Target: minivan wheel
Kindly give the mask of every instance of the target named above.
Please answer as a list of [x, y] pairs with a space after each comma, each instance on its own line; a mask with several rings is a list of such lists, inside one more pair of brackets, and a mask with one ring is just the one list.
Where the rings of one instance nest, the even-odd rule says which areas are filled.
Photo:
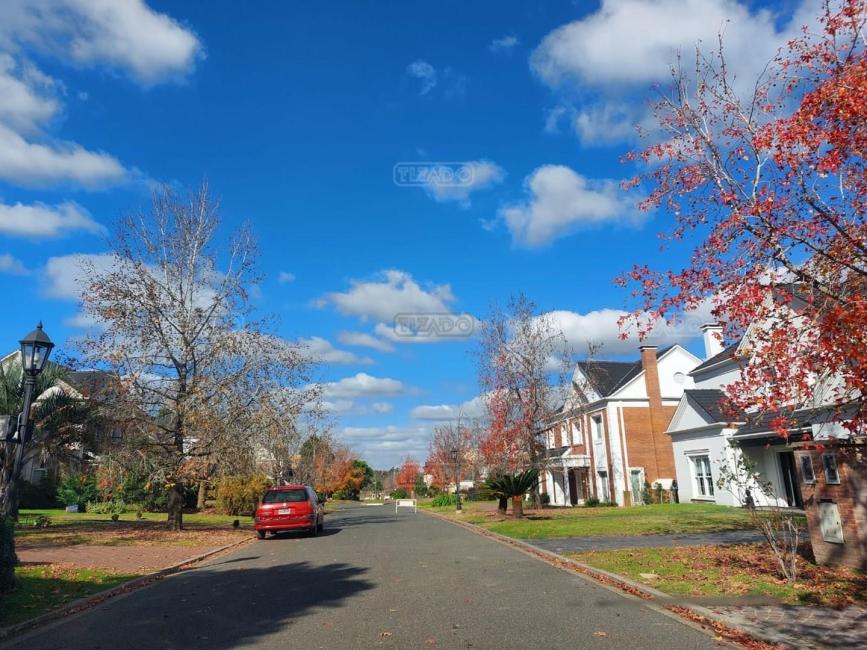
[[262, 530], [256, 530], [258, 539], [265, 539], [266, 535], [266, 531]]

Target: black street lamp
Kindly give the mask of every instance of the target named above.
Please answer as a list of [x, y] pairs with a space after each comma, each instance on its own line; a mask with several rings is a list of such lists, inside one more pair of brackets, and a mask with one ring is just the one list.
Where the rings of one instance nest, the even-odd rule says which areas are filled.
[[20, 341], [22, 370], [24, 377], [24, 399], [22, 412], [18, 417], [17, 426], [13, 434], [7, 441], [18, 444], [13, 467], [13, 479], [9, 487], [8, 506], [17, 507], [19, 477], [23, 460], [24, 449], [31, 436], [32, 428], [30, 421], [30, 417], [37, 377], [44, 369], [54, 344], [43, 330], [41, 321], [37, 327]]
[[460, 492], [459, 460], [459, 453], [457, 448], [451, 448], [451, 454], [454, 464], [455, 487], [456, 503], [456, 512], [462, 512], [462, 508]]

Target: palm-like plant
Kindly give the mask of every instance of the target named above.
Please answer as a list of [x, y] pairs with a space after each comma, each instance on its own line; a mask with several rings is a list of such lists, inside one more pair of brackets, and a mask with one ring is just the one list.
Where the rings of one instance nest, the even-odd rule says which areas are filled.
[[[25, 457], [39, 456], [44, 457], [52, 456], [59, 457], [70, 453], [70, 445], [82, 441], [91, 430], [92, 410], [86, 402], [75, 395], [71, 395], [61, 389], [59, 383], [69, 374], [61, 365], [49, 364], [37, 378], [31, 415], [34, 426], [34, 433], [25, 450]], [[15, 417], [23, 408], [23, 372], [18, 360], [0, 367], [0, 414], [7, 414]], [[7, 497], [11, 483], [20, 479], [14, 472], [15, 444], [0, 444], [0, 509], [3, 515], [16, 517], [18, 503], [11, 503]]]
[[486, 480], [486, 488], [502, 501], [512, 499], [512, 509], [513, 517], [518, 518], [523, 517], [523, 498], [526, 493], [534, 489], [538, 483], [539, 473], [537, 469], [533, 468], [515, 474], [505, 474], [492, 477]]

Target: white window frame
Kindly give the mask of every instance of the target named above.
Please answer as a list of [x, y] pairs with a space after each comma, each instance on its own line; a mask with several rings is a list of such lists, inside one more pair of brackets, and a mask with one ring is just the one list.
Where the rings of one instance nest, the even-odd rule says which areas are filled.
[[[705, 500], [715, 500], [715, 490], [713, 480], [713, 473], [710, 461], [710, 455], [707, 453], [697, 453], [690, 456], [693, 484], [695, 489], [694, 498]], [[707, 474], [703, 473], [706, 468]]]
[[[822, 454], [822, 460], [826, 483], [830, 485], [838, 485], [841, 483], [839, 473], [839, 468], [836, 459], [836, 454], [833, 452], [827, 452]], [[829, 466], [828, 459], [833, 462], [833, 470], [835, 477], [834, 481], [829, 479], [828, 472]]]
[[[816, 482], [816, 476], [813, 464], [812, 456], [808, 454], [804, 454], [800, 456], [800, 466], [802, 477], [802, 482], [807, 485], [814, 485]], [[806, 471], [809, 466], [809, 479]]]
[[610, 489], [608, 473], [607, 469], [601, 469], [597, 471], [597, 475], [600, 482], [602, 498], [598, 499], [602, 502], [607, 502], [611, 501]]
[[594, 442], [599, 442], [603, 441], [604, 437], [604, 430], [603, 426], [602, 415], [601, 414], [597, 415], [591, 415], [592, 429], [592, 435]]

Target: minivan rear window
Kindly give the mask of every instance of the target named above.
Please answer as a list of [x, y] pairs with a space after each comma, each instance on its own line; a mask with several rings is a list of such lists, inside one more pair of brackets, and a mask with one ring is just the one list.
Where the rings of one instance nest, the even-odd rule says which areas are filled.
[[266, 492], [263, 499], [263, 503], [269, 504], [273, 503], [294, 502], [301, 502], [309, 500], [306, 490], [302, 489], [293, 489], [291, 490], [270, 490]]

